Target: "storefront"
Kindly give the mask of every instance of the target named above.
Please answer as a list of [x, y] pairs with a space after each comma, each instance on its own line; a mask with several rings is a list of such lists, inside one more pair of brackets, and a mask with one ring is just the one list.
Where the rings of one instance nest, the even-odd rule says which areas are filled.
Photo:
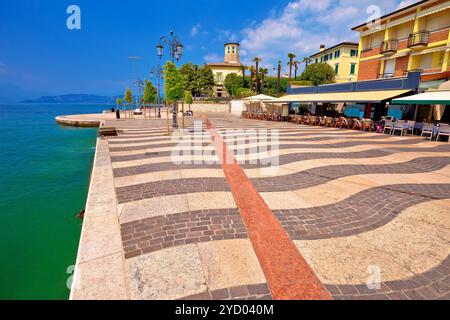
[[417, 92], [420, 82], [420, 72], [409, 72], [407, 77], [355, 82], [340, 84], [332, 84], [313, 87], [289, 88], [288, 95], [271, 101], [271, 103], [288, 103], [290, 106], [289, 110], [291, 114], [299, 114], [307, 112], [313, 115], [328, 115], [329, 112], [349, 117], [379, 119], [384, 116], [391, 114], [403, 117], [409, 117], [415, 113], [408, 106], [400, 107], [398, 106], [392, 107], [391, 100], [411, 95]]

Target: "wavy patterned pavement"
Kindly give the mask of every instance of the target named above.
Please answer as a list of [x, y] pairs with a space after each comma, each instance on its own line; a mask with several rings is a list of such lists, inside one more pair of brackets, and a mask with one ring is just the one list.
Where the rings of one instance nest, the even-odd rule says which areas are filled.
[[[450, 144], [425, 141], [419, 137], [398, 137], [343, 129], [316, 127], [242, 119], [227, 115], [208, 115], [195, 125], [201, 131], [193, 136], [193, 124], [183, 133], [170, 137], [166, 135], [164, 126], [129, 126], [121, 129], [117, 137], [108, 138], [125, 261], [128, 299], [450, 299]], [[257, 141], [252, 134], [266, 128], [278, 138], [279, 144], [274, 148], [270, 141]], [[270, 169], [267, 160], [275, 160], [280, 165]]]

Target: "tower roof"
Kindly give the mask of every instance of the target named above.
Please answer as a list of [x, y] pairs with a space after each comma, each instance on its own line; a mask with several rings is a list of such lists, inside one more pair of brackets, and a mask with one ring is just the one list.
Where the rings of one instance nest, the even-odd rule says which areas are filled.
[[224, 46], [231, 45], [235, 45], [239, 46], [241, 45], [237, 42], [228, 42], [224, 44]]

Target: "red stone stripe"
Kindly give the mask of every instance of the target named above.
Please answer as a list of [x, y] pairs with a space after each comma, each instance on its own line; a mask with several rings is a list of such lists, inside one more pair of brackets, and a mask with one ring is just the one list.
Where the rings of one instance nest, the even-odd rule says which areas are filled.
[[225, 175], [243, 220], [247, 228], [248, 234], [269, 286], [273, 299], [278, 300], [316, 300], [331, 299], [330, 295], [301, 254], [268, 206], [257, 191], [227, 148], [220, 136], [205, 116], [204, 121], [211, 135]]

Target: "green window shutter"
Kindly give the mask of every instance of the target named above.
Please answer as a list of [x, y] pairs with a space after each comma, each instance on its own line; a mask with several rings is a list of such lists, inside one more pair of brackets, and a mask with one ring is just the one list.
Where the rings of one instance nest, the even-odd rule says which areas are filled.
[[338, 75], [339, 71], [339, 64], [335, 64], [335, 74]]
[[356, 64], [352, 63], [350, 69], [350, 74], [353, 75], [355, 74]]

